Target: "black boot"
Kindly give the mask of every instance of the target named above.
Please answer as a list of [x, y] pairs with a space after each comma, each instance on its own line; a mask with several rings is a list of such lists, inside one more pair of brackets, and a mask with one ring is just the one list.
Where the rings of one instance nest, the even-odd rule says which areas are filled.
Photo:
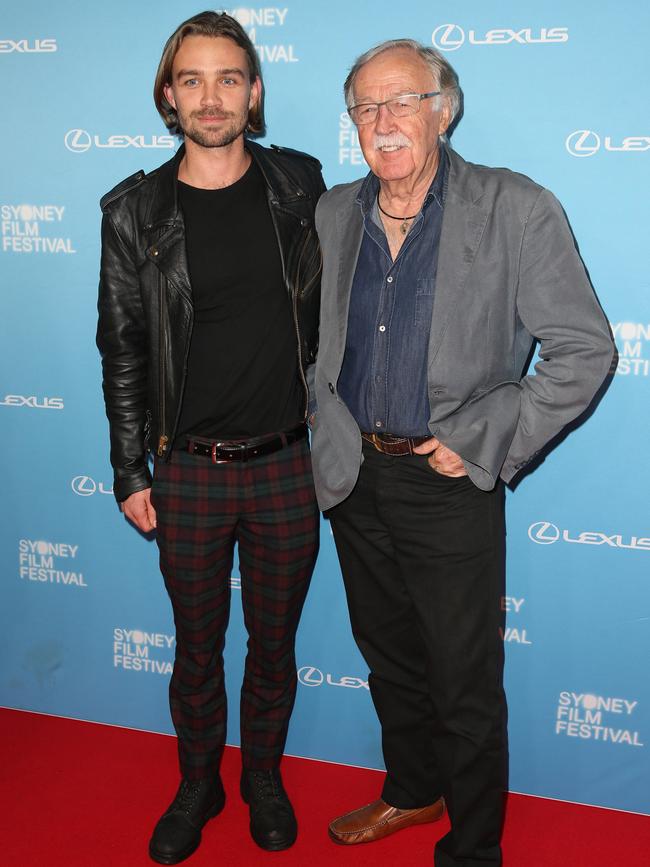
[[297, 824], [293, 809], [283, 786], [279, 770], [249, 770], [243, 769], [241, 780], [241, 792], [243, 800], [250, 806], [250, 830], [252, 838], [262, 849], [276, 851], [288, 848], [295, 842], [297, 835]]
[[149, 846], [149, 855], [156, 862], [168, 865], [177, 864], [191, 855], [201, 843], [201, 830], [208, 820], [221, 812], [225, 803], [225, 795], [220, 778], [194, 781], [183, 779], [174, 800], [158, 822], [154, 830]]

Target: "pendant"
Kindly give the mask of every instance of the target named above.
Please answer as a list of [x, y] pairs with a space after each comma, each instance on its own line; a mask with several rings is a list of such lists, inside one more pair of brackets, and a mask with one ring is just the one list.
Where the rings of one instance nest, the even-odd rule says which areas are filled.
[[401, 224], [401, 231], [404, 237], [407, 233], [408, 231], [408, 224], [407, 220], [404, 220]]

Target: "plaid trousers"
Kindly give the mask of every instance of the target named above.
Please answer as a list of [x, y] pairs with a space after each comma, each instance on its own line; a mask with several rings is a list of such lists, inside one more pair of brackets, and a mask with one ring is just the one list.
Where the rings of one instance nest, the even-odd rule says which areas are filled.
[[244, 621], [249, 637], [241, 695], [241, 742], [243, 767], [253, 769], [277, 768], [283, 751], [296, 692], [295, 635], [318, 549], [319, 516], [315, 498], [307, 439], [245, 463], [213, 464], [209, 459], [176, 450], [168, 463], [156, 462], [151, 500], [157, 513], [157, 535], [161, 570], [173, 608], [176, 631], [176, 654], [170, 686], [171, 715], [177, 735], [181, 774], [188, 779], [201, 779], [218, 773], [226, 732], [226, 698], [224, 682], [223, 651], [230, 607], [230, 583], [234, 546], [238, 542]]

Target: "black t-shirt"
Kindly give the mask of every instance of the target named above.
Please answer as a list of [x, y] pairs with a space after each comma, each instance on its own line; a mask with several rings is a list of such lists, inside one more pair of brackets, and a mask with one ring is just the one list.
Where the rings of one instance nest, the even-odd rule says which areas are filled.
[[291, 302], [284, 284], [278, 242], [269, 210], [264, 179], [254, 162], [235, 184], [222, 189], [204, 190], [178, 182], [178, 193], [186, 228], [186, 246], [194, 309], [194, 322], [188, 361], [188, 370], [176, 445], [184, 445], [187, 434], [216, 439], [251, 437], [291, 428], [303, 418], [304, 393], [298, 371], [297, 342]]

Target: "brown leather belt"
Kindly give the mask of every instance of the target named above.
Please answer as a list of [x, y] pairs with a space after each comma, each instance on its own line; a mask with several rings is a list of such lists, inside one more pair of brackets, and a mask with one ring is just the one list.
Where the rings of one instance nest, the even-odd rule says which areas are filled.
[[216, 464], [231, 462], [243, 462], [279, 451], [286, 446], [303, 439], [307, 436], [307, 427], [306, 423], [302, 423], [290, 430], [247, 439], [212, 441], [195, 437], [188, 437], [186, 450], [192, 455], [208, 457]]
[[414, 448], [431, 439], [431, 436], [409, 437], [403, 437], [382, 433], [373, 433], [361, 432], [362, 438], [373, 445], [377, 450], [387, 455], [398, 456], [412, 455]]

